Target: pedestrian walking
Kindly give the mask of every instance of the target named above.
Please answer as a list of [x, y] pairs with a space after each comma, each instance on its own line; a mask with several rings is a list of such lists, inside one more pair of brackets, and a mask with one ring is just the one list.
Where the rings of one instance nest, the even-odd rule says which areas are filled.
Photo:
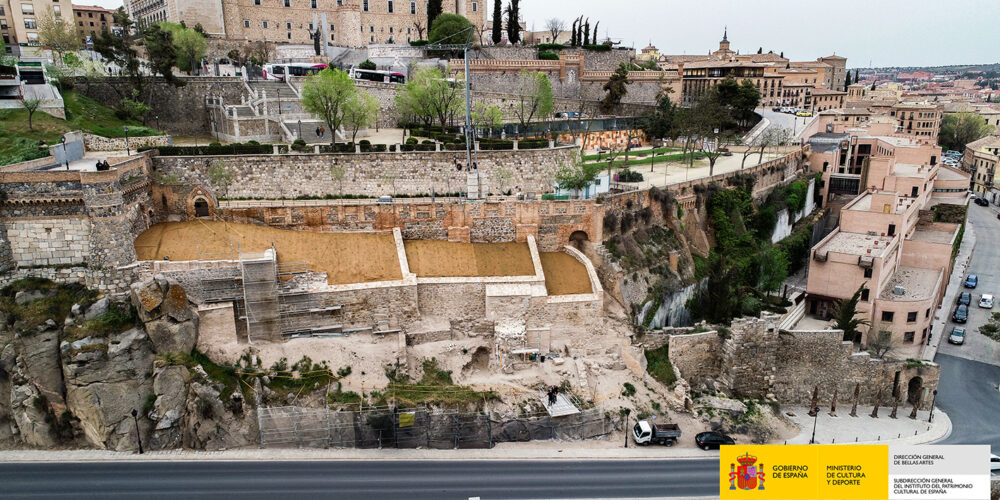
[[320, 126], [320, 129], [321, 137], [325, 137], [325, 126]]
[[321, 130], [318, 126], [315, 130], [315, 135], [318, 137], [322, 137], [321, 132]]

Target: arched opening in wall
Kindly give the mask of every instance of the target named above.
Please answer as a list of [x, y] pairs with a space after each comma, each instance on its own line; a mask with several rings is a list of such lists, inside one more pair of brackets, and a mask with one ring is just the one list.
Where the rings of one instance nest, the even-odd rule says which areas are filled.
[[151, 208], [147, 213], [148, 219], [147, 223], [151, 225], [154, 223], [155, 219], [155, 215], [154, 211]]
[[922, 377], [917, 376], [910, 379], [908, 383], [907, 402], [912, 405], [917, 403], [920, 398], [922, 390]]
[[194, 201], [195, 215], [197, 217], [206, 217], [210, 216], [209, 208], [208, 203], [204, 198], [199, 198]]
[[583, 231], [578, 230], [570, 234], [569, 241], [576, 249], [583, 250], [585, 242], [589, 241], [589, 237], [587, 233]]

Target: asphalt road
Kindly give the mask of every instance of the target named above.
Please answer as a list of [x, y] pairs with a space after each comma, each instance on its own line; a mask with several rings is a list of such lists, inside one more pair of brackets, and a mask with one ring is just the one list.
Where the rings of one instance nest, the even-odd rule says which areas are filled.
[[952, 434], [940, 444], [990, 444], [994, 454], [1000, 449], [1000, 392], [997, 388], [1000, 383], [1000, 367], [989, 364], [939, 353], [934, 360], [941, 366], [941, 371], [936, 406], [945, 411], [952, 422]]
[[[985, 309], [978, 306], [982, 294], [991, 294], [1000, 299], [1000, 244], [1000, 221], [996, 217], [997, 207], [982, 207], [970, 203], [968, 218], [975, 232], [976, 242], [968, 269], [968, 274], [976, 274], [979, 279], [977, 289], [960, 288], [958, 292], [971, 292], [972, 302], [969, 307], [969, 318], [965, 325], [956, 324], [951, 319], [956, 303], [944, 304], [948, 317], [944, 332], [934, 332], [946, 336], [939, 345], [938, 353], [993, 364], [1000, 364], [1000, 343], [980, 334], [977, 329], [987, 322], [992, 312], [1000, 311], [1000, 304], [995, 304], [992, 309]], [[964, 326], [966, 330], [966, 339], [964, 345], [954, 345], [947, 342], [947, 338], [954, 326]]]
[[143, 498], [207, 498], [228, 497], [244, 499], [348, 498], [353, 499], [466, 499], [477, 496], [483, 499], [656, 497], [718, 497], [718, 459], [681, 459], [677, 460], [555, 461], [432, 461], [186, 462], [0, 463], [0, 498]]
[[768, 128], [785, 128], [794, 132], [793, 136], [802, 130], [811, 118], [803, 117], [796, 117], [794, 114], [774, 112], [769, 108], [758, 108], [754, 111], [770, 121]]

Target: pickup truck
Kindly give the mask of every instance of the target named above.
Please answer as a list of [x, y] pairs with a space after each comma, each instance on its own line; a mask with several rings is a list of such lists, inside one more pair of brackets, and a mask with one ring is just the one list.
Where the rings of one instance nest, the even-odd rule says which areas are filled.
[[659, 444], [667, 446], [673, 446], [681, 435], [681, 430], [677, 424], [656, 424], [647, 420], [640, 420], [634, 426], [632, 432], [632, 436], [635, 443], [640, 445]]

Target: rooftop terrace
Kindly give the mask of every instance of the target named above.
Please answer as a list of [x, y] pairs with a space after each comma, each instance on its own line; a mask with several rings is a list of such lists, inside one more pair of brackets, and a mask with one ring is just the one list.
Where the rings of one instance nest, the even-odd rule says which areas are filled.
[[833, 252], [851, 255], [869, 255], [872, 257], [884, 257], [893, 238], [886, 236], [874, 236], [863, 233], [856, 233], [840, 231], [828, 240], [817, 252]]
[[[880, 296], [881, 300], [900, 301], [917, 301], [930, 299], [934, 294], [937, 282], [942, 271], [909, 267], [899, 267], [885, 287]], [[895, 287], [902, 287], [904, 293], [900, 295], [894, 293]]]

